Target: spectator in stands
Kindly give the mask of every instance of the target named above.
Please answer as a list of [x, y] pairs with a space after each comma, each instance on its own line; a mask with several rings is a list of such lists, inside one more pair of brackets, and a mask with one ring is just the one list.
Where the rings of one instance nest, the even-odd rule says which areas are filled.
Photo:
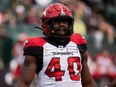
[[97, 77], [97, 67], [96, 63], [93, 59], [90, 53], [90, 52], [87, 53], [88, 57], [88, 64], [90, 71], [90, 72], [94, 78], [95, 80]]
[[109, 52], [107, 49], [104, 49], [100, 55], [99, 53], [96, 57], [97, 71], [99, 72], [97, 72], [99, 75], [99, 87], [103, 87], [104, 85], [109, 83], [111, 78], [112, 66], [113, 66], [110, 53]]
[[25, 7], [23, 5], [20, 5], [16, 6], [16, 7], [15, 11], [17, 19], [17, 23], [22, 24], [20, 23], [24, 23], [25, 15]]
[[15, 44], [13, 48], [12, 54], [13, 52], [13, 59], [14, 57], [17, 63], [17, 67], [16, 70], [12, 71], [14, 72], [14, 79], [18, 79], [18, 78], [20, 74], [21, 67], [23, 63], [24, 58], [23, 55], [23, 50], [24, 42], [28, 39], [28, 35], [26, 33], [22, 33], [18, 35], [18, 40]]
[[98, 17], [98, 21], [99, 29], [104, 32], [107, 36], [107, 39], [109, 44], [113, 44], [114, 42], [114, 27], [110, 24], [102, 17]]
[[[47, 6], [51, 3], [52, 3], [52, 0], [35, 0], [35, 2], [36, 2], [38, 6], [42, 7], [46, 7]], [[54, 1], [55, 3], [55, 0]]]
[[77, 4], [77, 8], [75, 10], [75, 16], [74, 14], [75, 18], [74, 27], [74, 32], [77, 33], [78, 33], [85, 36], [87, 33], [87, 29], [85, 23], [82, 19], [84, 15], [84, 12], [86, 8], [86, 5], [82, 2], [78, 2]]
[[37, 10], [39, 10], [33, 7], [29, 10], [29, 12], [25, 18], [25, 22], [30, 25], [34, 25], [38, 24], [39, 20], [39, 19], [37, 11], [38, 12]]
[[2, 59], [4, 63], [4, 65], [9, 65], [9, 63], [12, 58], [11, 49], [12, 49], [12, 45], [13, 41], [12, 43], [12, 38], [9, 37], [8, 34], [7, 30], [4, 28], [3, 21], [3, 16], [1, 12], [0, 14], [0, 41], [2, 45], [1, 48], [2, 46], [1, 50], [2, 48], [1, 52], [2, 52], [1, 56], [2, 54]]
[[114, 80], [116, 77], [116, 53], [115, 51], [113, 55], [112, 53], [112, 61], [113, 63], [111, 75]]

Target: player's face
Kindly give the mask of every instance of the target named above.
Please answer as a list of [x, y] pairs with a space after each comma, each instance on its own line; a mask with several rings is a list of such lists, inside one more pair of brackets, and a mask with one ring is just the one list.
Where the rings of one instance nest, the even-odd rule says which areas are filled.
[[65, 36], [65, 32], [66, 32], [68, 28], [68, 24], [67, 20], [59, 20], [57, 21], [58, 20], [54, 21], [53, 25], [54, 29], [54, 31], [57, 35], [61, 36]]

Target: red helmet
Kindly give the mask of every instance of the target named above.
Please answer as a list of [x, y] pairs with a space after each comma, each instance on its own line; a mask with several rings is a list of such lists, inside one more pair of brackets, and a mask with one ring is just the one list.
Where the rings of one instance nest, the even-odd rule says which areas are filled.
[[43, 33], [47, 36], [53, 36], [57, 35], [52, 33], [53, 29], [54, 31], [54, 26], [53, 28], [52, 24], [54, 21], [55, 20], [67, 20], [68, 24], [68, 28], [66, 32], [68, 34], [65, 36], [69, 36], [72, 35], [73, 31], [73, 26], [74, 20], [70, 11], [67, 7], [62, 4], [58, 3], [53, 3], [55, 4], [52, 4], [46, 8], [41, 17], [42, 21], [42, 25]]

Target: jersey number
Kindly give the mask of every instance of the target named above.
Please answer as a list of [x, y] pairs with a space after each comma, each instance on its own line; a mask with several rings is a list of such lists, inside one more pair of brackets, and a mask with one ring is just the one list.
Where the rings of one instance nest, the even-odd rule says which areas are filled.
[[[65, 71], [63, 70], [61, 70], [60, 62], [60, 58], [53, 58], [50, 62], [45, 72], [49, 77], [55, 77], [56, 81], [62, 81], [62, 76], [64, 76]], [[81, 66], [80, 62], [80, 58], [74, 58], [76, 57], [72, 58], [69, 58], [67, 59], [68, 63], [68, 69], [67, 69], [69, 72], [70, 79], [73, 80], [77, 81], [80, 80], [80, 70]], [[75, 66], [74, 68], [74, 64], [77, 64], [77, 66], [76, 70], [74, 70]], [[78, 73], [74, 72], [77, 71], [78, 71]], [[52, 70], [53, 68], [53, 72]]]

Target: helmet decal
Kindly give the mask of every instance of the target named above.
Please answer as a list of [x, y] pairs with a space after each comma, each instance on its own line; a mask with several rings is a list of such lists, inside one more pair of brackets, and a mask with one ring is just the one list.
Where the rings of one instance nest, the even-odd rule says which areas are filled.
[[61, 15], [65, 15], [65, 11], [64, 13], [62, 6], [58, 3], [60, 7], [61, 11]]

